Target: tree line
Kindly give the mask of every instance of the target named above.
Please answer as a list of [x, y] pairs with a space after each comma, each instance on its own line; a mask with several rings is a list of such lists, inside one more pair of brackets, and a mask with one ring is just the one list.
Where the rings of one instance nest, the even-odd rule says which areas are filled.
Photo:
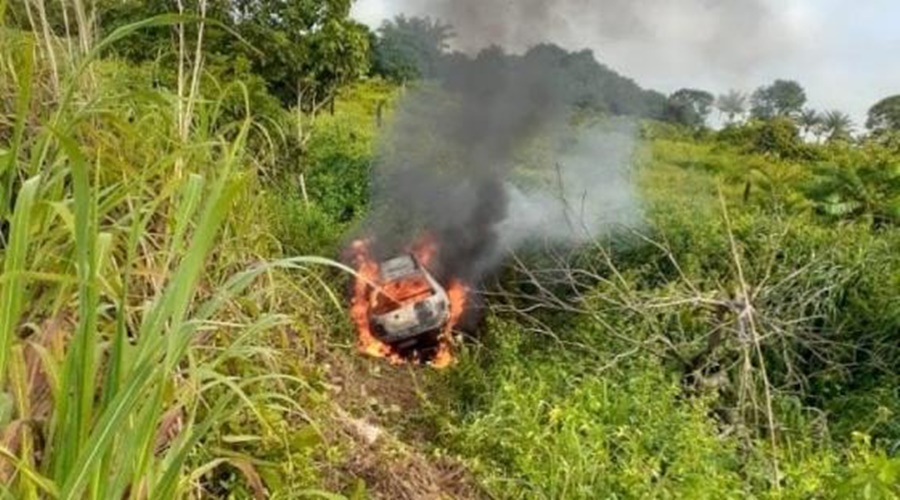
[[[778, 79], [768, 85], [762, 86], [750, 94], [732, 90], [718, 96], [703, 90], [687, 88], [676, 91], [667, 98], [665, 117], [667, 121], [691, 127], [704, 127], [715, 108], [725, 120], [726, 125], [735, 125], [747, 120], [769, 121], [775, 119], [785, 119], [794, 123], [801, 133], [829, 143], [851, 140], [855, 125], [848, 114], [840, 110], [819, 111], [806, 106], [807, 100], [806, 92], [800, 84], [793, 80]], [[865, 126], [873, 136], [877, 137], [894, 132], [900, 131], [900, 94], [881, 99], [869, 109]]]
[[499, 46], [490, 46], [471, 56], [449, 49], [454, 34], [452, 26], [430, 18], [401, 16], [383, 22], [372, 38], [372, 73], [401, 84], [414, 80], [434, 80], [446, 83], [465, 75], [486, 71], [501, 70], [507, 79], [532, 78], [535, 72], [545, 72], [544, 79], [552, 83], [551, 93], [577, 110], [661, 119], [665, 110], [666, 95], [643, 87], [598, 62], [591, 50], [568, 51], [552, 43], [544, 43], [533, 46], [522, 55], [508, 54]]
[[[399, 16], [386, 21], [375, 31], [349, 17], [352, 0], [308, 0], [286, 1], [230, 0], [96, 0], [100, 36], [108, 35], [118, 28], [155, 16], [177, 12], [192, 16], [202, 13], [206, 20], [203, 32], [204, 63], [206, 70], [225, 79], [254, 77], [263, 80], [267, 92], [287, 107], [301, 106], [306, 112], [315, 112], [329, 105], [343, 86], [364, 77], [380, 77], [402, 85], [417, 80], [448, 80], [475, 67], [494, 66], [509, 69], [511, 79], [520, 71], [543, 64], [556, 80], [553, 90], [579, 109], [661, 119], [667, 98], [664, 94], [643, 88], [598, 62], [589, 50], [570, 52], [552, 44], [537, 45], [523, 55], [508, 54], [498, 47], [489, 47], [472, 57], [449, 49], [454, 33], [451, 26], [429, 18]], [[174, 66], [177, 31], [168, 25], [149, 28], [114, 45], [110, 50], [116, 55], [138, 63], [152, 62], [163, 71]], [[24, 2], [14, 6], [8, 16], [22, 29], [34, 29], [39, 15], [44, 17], [57, 36], [74, 35], [66, 19], [74, 15], [63, 10], [65, 3], [48, 3], [40, 14]], [[187, 26], [185, 37], [188, 48], [196, 42], [199, 22]]]
[[[472, 57], [449, 49], [455, 34], [452, 26], [431, 18], [399, 16], [383, 22], [375, 31], [349, 17], [352, 0], [297, 0], [293, 1], [227, 0], [96, 0], [95, 6], [101, 34], [108, 34], [119, 27], [173, 11], [191, 15], [201, 14], [207, 19], [203, 40], [207, 68], [224, 77], [254, 77], [262, 80], [266, 92], [288, 107], [300, 106], [304, 111], [315, 112], [332, 103], [340, 88], [363, 77], [380, 77], [402, 85], [415, 80], [445, 80], [472, 67], [491, 65], [508, 68], [521, 68], [537, 62], [555, 75], [556, 89], [575, 109], [654, 119], [695, 128], [705, 128], [715, 110], [728, 126], [751, 121], [789, 120], [802, 135], [829, 142], [850, 141], [856, 124], [841, 110], [818, 111], [808, 107], [805, 89], [794, 80], [779, 79], [750, 93], [732, 90], [717, 96], [703, 89], [684, 88], [667, 95], [643, 87], [598, 62], [591, 50], [569, 52], [553, 44], [540, 44], [521, 55], [506, 54], [500, 47], [488, 47]], [[157, 61], [163, 67], [167, 59], [173, 58], [173, 29], [158, 26], [114, 45], [113, 52], [135, 62]], [[65, 20], [76, 13], [66, 12], [67, 2], [49, 3], [39, 12], [28, 2], [10, 3], [8, 17], [22, 29], [35, 28], [35, 18], [42, 16], [57, 35], [74, 36], [73, 29]], [[865, 126], [874, 137], [900, 131], [900, 94], [886, 97], [871, 107]], [[195, 38], [188, 29], [188, 43]]]

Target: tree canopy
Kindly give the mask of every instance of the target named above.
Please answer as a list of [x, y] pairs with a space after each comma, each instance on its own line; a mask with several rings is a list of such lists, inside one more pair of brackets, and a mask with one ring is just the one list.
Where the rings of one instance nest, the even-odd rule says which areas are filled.
[[666, 108], [666, 119], [673, 122], [693, 127], [698, 127], [704, 125], [715, 101], [715, 97], [710, 93], [706, 91], [696, 89], [684, 88], [675, 92], [668, 98]]
[[801, 85], [795, 81], [777, 79], [770, 85], [761, 87], [755, 91], [751, 97], [751, 113], [753, 117], [761, 119], [768, 119], [778, 116], [796, 116], [801, 112], [807, 100], [805, 91]]
[[[242, 60], [247, 60], [253, 72], [267, 81], [270, 92], [287, 104], [296, 103], [301, 96], [305, 107], [314, 107], [331, 98], [336, 88], [356, 78], [368, 70], [369, 39], [367, 27], [349, 18], [351, 0], [212, 0], [207, 3], [207, 17], [217, 22], [209, 24], [204, 39], [205, 50], [213, 60], [221, 59], [224, 66]], [[162, 0], [136, 1], [128, 0], [123, 2], [103, 2], [101, 13], [101, 29], [108, 33], [121, 26], [147, 17], [173, 11], [171, 3]], [[115, 51], [132, 60], [153, 60], [171, 49], [171, 30], [160, 28], [116, 46]], [[220, 28], [225, 27], [239, 34], [243, 42]], [[185, 2], [185, 8], [196, 8], [196, 2]]]
[[831, 110], [824, 113], [821, 118], [821, 126], [828, 142], [844, 141], [848, 141], [852, 138], [853, 124], [852, 120], [848, 114], [838, 110]]
[[453, 36], [452, 27], [430, 18], [408, 17], [401, 15], [391, 20], [384, 21], [379, 29], [372, 48], [373, 62], [373, 72], [394, 81], [401, 82], [414, 79], [434, 77], [437, 73], [441, 60], [448, 48], [448, 42]]
[[822, 126], [823, 116], [816, 110], [811, 108], [807, 108], [802, 110], [797, 117], [797, 122], [800, 127], [804, 135], [815, 131]]
[[732, 123], [746, 112], [747, 96], [742, 92], [735, 90], [730, 90], [729, 92], [718, 97], [715, 104], [718, 110], [727, 117], [727, 122]]
[[474, 55], [446, 51], [446, 43], [452, 34], [451, 27], [429, 19], [399, 17], [383, 24], [374, 43], [375, 51], [373, 73], [395, 81], [403, 81], [419, 77], [432, 78], [452, 89], [464, 85], [481, 85], [483, 93], [501, 92], [511, 84], [525, 80], [531, 80], [543, 89], [554, 102], [565, 104], [582, 111], [634, 116], [659, 119], [664, 114], [666, 98], [663, 94], [642, 88], [632, 80], [624, 77], [599, 62], [591, 50], [568, 51], [552, 43], [537, 44], [521, 55], [508, 53], [498, 46], [488, 46]]
[[871, 107], [868, 112], [866, 127], [874, 132], [895, 131], [900, 131], [900, 93], [883, 99]]

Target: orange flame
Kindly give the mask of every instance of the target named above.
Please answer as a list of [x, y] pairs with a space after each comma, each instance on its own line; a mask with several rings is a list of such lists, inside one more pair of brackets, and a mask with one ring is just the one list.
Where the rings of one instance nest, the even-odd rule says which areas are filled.
[[448, 367], [454, 360], [451, 348], [453, 328], [458, 324], [466, 307], [467, 301], [468, 289], [460, 282], [455, 280], [446, 288], [450, 303], [450, 319], [441, 334], [438, 350], [434, 358], [430, 364], [434, 367], [440, 369]]
[[[419, 299], [428, 285], [415, 280], [400, 284], [381, 285], [379, 264], [370, 253], [370, 240], [358, 240], [352, 243], [353, 265], [357, 273], [353, 286], [353, 294], [351, 300], [350, 314], [357, 328], [357, 349], [365, 355], [386, 359], [393, 365], [405, 364], [406, 360], [396, 349], [381, 340], [373, 333], [369, 318], [371, 312], [385, 309], [397, 304], [405, 304]], [[459, 280], [452, 280], [446, 289], [450, 303], [450, 318], [438, 336], [438, 345], [436, 353], [429, 363], [434, 368], [446, 368], [454, 362], [452, 348], [453, 338], [452, 333], [464, 313], [467, 302], [468, 289]], [[428, 267], [433, 261], [438, 251], [437, 241], [432, 237], [427, 234], [410, 246], [409, 251], [423, 266]]]
[[376, 338], [372, 333], [368, 318], [369, 306], [370, 308], [368, 290], [371, 283], [376, 283], [378, 278], [379, 270], [377, 263], [369, 256], [368, 247], [370, 242], [362, 240], [353, 242], [352, 248], [354, 255], [354, 264], [358, 274], [355, 280], [350, 312], [358, 331], [358, 349], [365, 354], [377, 357], [389, 357], [391, 353], [390, 347]]
[[437, 242], [431, 235], [425, 234], [410, 246], [409, 250], [424, 267], [429, 267], [438, 251]]

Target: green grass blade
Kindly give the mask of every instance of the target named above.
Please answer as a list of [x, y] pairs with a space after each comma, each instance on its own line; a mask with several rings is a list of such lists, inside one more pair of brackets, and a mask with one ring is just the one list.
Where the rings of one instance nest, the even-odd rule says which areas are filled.
[[184, 251], [183, 244], [191, 222], [201, 201], [205, 182], [201, 176], [192, 173], [188, 178], [182, 194], [181, 199], [175, 214], [175, 225], [173, 233], [170, 256], [181, 255]]
[[139, 484], [146, 478], [154, 465], [155, 453], [154, 449], [157, 425], [161, 420], [161, 416], [164, 412], [166, 385], [165, 381], [161, 381], [146, 397], [146, 400], [141, 409], [132, 419], [134, 423], [134, 428], [141, 431], [129, 433], [117, 457], [127, 463], [134, 463], [132, 470], [120, 470], [115, 478], [113, 491], [122, 490], [129, 484]]
[[97, 262], [96, 255], [98, 243], [95, 198], [91, 191], [89, 164], [79, 147], [70, 137], [57, 133], [56, 137], [69, 159], [73, 183], [75, 215], [75, 262], [79, 279], [78, 326], [66, 357], [62, 385], [69, 390], [59, 405], [60, 426], [56, 448], [55, 478], [63, 482], [88, 436], [93, 414], [95, 391], [95, 365], [97, 342], [97, 318], [99, 301], [97, 282]]
[[25, 281], [20, 273], [26, 271], [29, 248], [31, 218], [36, 201], [40, 178], [34, 177], [24, 183], [19, 193], [12, 219], [10, 231], [11, 237], [4, 254], [3, 282], [0, 286], [0, 389], [4, 386], [7, 370], [8, 358], [21, 315], [25, 296]]
[[[229, 210], [242, 184], [242, 180], [232, 176], [232, 166], [236, 160], [236, 155], [245, 137], [245, 133], [238, 139], [229, 152], [219, 178], [212, 188], [206, 205], [196, 225], [196, 231], [184, 258], [173, 276], [172, 280], [160, 299], [155, 303], [141, 325], [140, 333], [142, 340], [154, 332], [159, 332], [166, 321], [172, 321], [169, 331], [178, 331], [187, 311], [203, 269], [203, 265]], [[172, 337], [171, 341], [178, 340]]]
[[219, 399], [216, 406], [212, 408], [202, 423], [190, 429], [186, 439], [176, 447], [167, 458], [168, 463], [162, 476], [152, 490], [157, 498], [175, 498], [179, 484], [180, 473], [188, 454], [199, 441], [204, 436], [212, 429], [213, 425], [222, 420], [222, 416], [231, 405], [233, 398], [226, 396]]
[[[25, 360], [24, 349], [22, 343], [17, 343], [12, 349], [9, 366], [10, 370], [10, 383], [20, 419], [28, 419], [32, 417], [32, 411], [29, 390], [28, 376], [29, 372]], [[18, 451], [22, 465], [29, 467], [34, 467], [34, 450], [33, 429], [28, 426], [24, 426], [20, 431], [20, 439]], [[27, 481], [20, 481], [19, 497], [23, 500], [35, 500], [39, 499], [34, 482]]]
[[[185, 256], [163, 293], [162, 297], [151, 310], [152, 319], [143, 324], [140, 335], [145, 341], [137, 359], [137, 368], [127, 379], [124, 386], [111, 403], [101, 414], [98, 422], [85, 446], [79, 449], [79, 456], [63, 484], [62, 498], [80, 498], [94, 472], [98, 458], [105, 455], [113, 444], [116, 434], [121, 430], [152, 382], [159, 383], [181, 359], [195, 332], [194, 323], [185, 323], [184, 319], [194, 295], [207, 258], [215, 241], [217, 235], [242, 184], [241, 179], [234, 178], [227, 167], [212, 189], [203, 212], [196, 225], [197, 229]], [[160, 363], [162, 354], [158, 348], [166, 345], [165, 363]], [[138, 432], [152, 432], [152, 429], [139, 429]], [[234, 155], [226, 165], [230, 165], [234, 160]]]
[[0, 192], [0, 218], [6, 217], [7, 208], [12, 197], [13, 185], [16, 175], [16, 167], [29, 115], [29, 108], [32, 96], [32, 79], [34, 70], [33, 43], [30, 39], [26, 39], [21, 50], [22, 64], [21, 72], [18, 76], [15, 122], [13, 130], [12, 139], [9, 149], [4, 155], [6, 161], [0, 164], [0, 180], [2, 180], [2, 192]]
[[[127, 318], [125, 311], [128, 305], [129, 285], [132, 274], [132, 266], [126, 264], [122, 278], [122, 288], [119, 295], [118, 302], [119, 313], [116, 320], [116, 331], [111, 348], [103, 392], [104, 407], [113, 399], [130, 367], [126, 364], [126, 348], [128, 343]], [[129, 231], [124, 262], [133, 263], [137, 258], [141, 236], [146, 233], [148, 227], [159, 206], [167, 199], [167, 195], [164, 193], [146, 205], [146, 213], [142, 215], [138, 213], [135, 214]]]
[[27, 480], [42, 490], [48, 495], [53, 498], [58, 498], [58, 491], [54, 483], [49, 479], [43, 476], [7, 449], [0, 445], [0, 457], [12, 463], [23, 476]]
[[83, 491], [92, 475], [97, 462], [110, 448], [117, 433], [127, 429], [126, 423], [140, 400], [146, 397], [146, 392], [149, 382], [158, 368], [157, 362], [149, 359], [138, 366], [131, 375], [127, 383], [108, 406], [104, 410], [97, 423], [86, 446], [80, 450], [79, 456], [61, 489], [61, 498], [74, 500], [83, 498]]

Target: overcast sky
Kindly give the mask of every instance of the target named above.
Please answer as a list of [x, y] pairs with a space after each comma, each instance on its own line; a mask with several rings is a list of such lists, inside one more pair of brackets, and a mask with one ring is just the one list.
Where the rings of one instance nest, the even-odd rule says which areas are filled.
[[375, 29], [383, 20], [400, 13], [438, 18], [455, 25], [460, 49], [471, 49], [493, 41], [518, 52], [539, 41], [551, 41], [571, 50], [590, 48], [599, 61], [644, 86], [668, 93], [682, 87], [699, 87], [717, 94], [733, 88], [748, 92], [777, 78], [795, 79], [806, 88], [810, 105], [818, 109], [839, 109], [851, 114], [860, 129], [864, 124], [866, 111], [877, 100], [900, 91], [900, 1], [892, 0], [472, 0], [357, 0], [352, 15]]

